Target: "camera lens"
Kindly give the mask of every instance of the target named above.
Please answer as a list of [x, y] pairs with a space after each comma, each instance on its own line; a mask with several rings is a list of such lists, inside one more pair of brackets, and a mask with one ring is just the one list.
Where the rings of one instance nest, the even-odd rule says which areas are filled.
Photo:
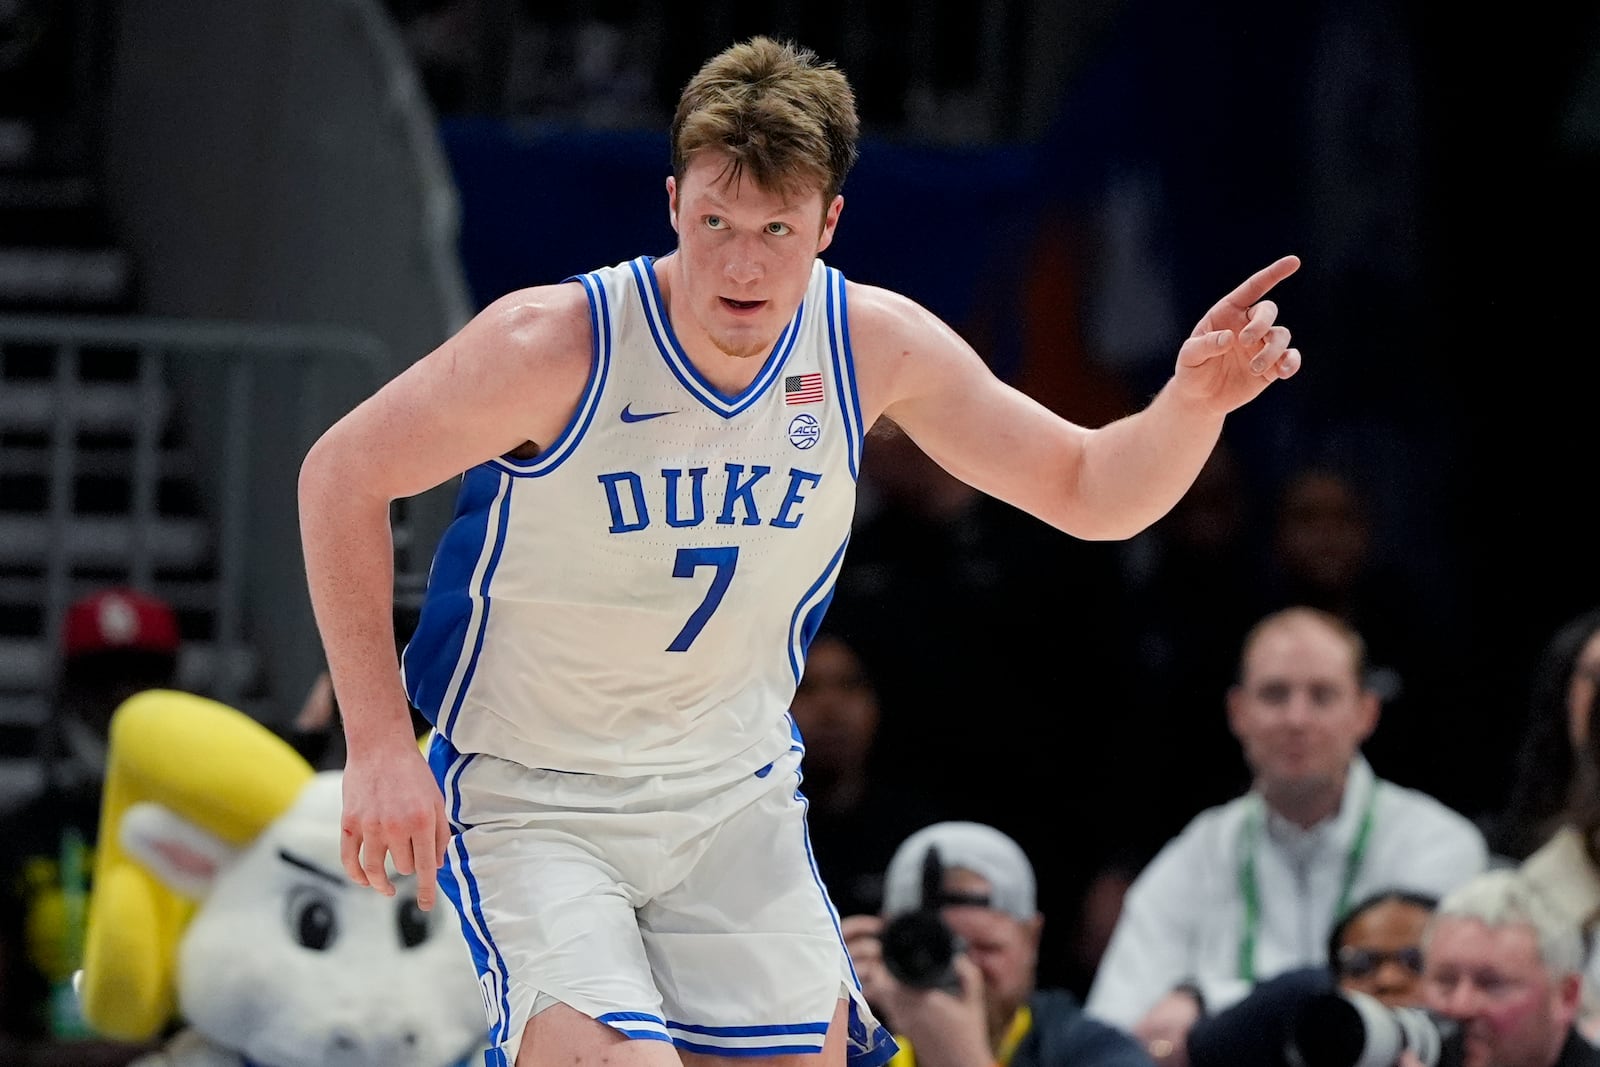
[[919, 910], [904, 914], [891, 921], [884, 930], [881, 939], [883, 960], [891, 975], [904, 985], [917, 988], [960, 988], [951, 965], [957, 950], [956, 938], [935, 911]]

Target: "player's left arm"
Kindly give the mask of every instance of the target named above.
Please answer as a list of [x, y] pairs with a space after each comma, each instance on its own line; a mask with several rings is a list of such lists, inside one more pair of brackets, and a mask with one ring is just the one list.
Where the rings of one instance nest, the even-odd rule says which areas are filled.
[[1180, 349], [1173, 377], [1144, 409], [1092, 430], [1063, 418], [997, 378], [958, 333], [915, 302], [883, 289], [851, 285], [850, 327], [865, 416], [889, 418], [950, 474], [1071, 534], [1086, 539], [1119, 539], [1134, 535], [1164, 515], [1188, 489], [1218, 440], [1226, 414], [1299, 368], [1300, 354], [1289, 346], [1289, 331], [1276, 323], [1277, 308], [1264, 294], [1299, 266], [1295, 257], [1285, 257], [1254, 275], [1207, 312]]

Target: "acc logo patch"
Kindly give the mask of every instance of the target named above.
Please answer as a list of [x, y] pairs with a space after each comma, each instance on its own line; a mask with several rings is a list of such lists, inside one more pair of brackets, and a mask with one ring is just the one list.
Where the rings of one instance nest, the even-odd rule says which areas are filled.
[[820, 425], [816, 417], [808, 413], [802, 413], [792, 418], [787, 431], [789, 440], [793, 446], [800, 450], [811, 449], [819, 440]]

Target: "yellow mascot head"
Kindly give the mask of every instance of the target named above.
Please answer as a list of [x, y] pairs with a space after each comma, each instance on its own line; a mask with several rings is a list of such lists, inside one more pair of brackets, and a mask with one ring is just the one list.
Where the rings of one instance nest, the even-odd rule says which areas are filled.
[[[123, 817], [132, 805], [155, 802], [230, 844], [244, 846], [288, 808], [313, 775], [313, 769], [286, 741], [240, 710], [193, 694], [155, 689], [134, 696], [118, 707], [112, 719], [79, 996], [85, 1021], [102, 1034], [125, 1040], [146, 1040], [158, 1035], [175, 1017], [176, 949], [194, 904], [171, 890], [129, 856], [120, 842]], [[173, 866], [182, 866], [183, 856], [171, 856]]]

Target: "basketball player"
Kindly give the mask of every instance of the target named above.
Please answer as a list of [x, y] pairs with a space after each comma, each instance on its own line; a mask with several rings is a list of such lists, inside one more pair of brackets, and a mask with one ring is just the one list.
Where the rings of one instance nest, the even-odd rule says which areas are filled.
[[[827, 895], [810, 864], [799, 778], [802, 743], [785, 713], [845, 551], [864, 435], [889, 419], [953, 474], [1079, 538], [1128, 538], [1156, 520], [1184, 493], [1219, 437], [1225, 416], [1302, 363], [1266, 294], [1299, 266], [1288, 256], [1259, 271], [1210, 310], [1179, 349], [1174, 377], [1143, 411], [1093, 431], [1069, 423], [1000, 381], [952, 329], [903, 295], [847, 281], [819, 260], [838, 226], [859, 129], [851, 89], [840, 71], [793, 46], [757, 38], [714, 56], [686, 86], [672, 124], [674, 172], [664, 183], [677, 249], [505, 296], [326, 431], [302, 465], [300, 503], [308, 583], [347, 731], [343, 859], [352, 880], [392, 894], [397, 880], [430, 907], [438, 883], [456, 904], [480, 970], [495, 1064], [671, 1067], [736, 1056], [755, 1067], [872, 1067], [895, 1050], [862, 999]], [[456, 516], [438, 548], [419, 624], [397, 670], [391, 633], [391, 502], [461, 476]], [[426, 763], [411, 730], [407, 696], [436, 726]]]

